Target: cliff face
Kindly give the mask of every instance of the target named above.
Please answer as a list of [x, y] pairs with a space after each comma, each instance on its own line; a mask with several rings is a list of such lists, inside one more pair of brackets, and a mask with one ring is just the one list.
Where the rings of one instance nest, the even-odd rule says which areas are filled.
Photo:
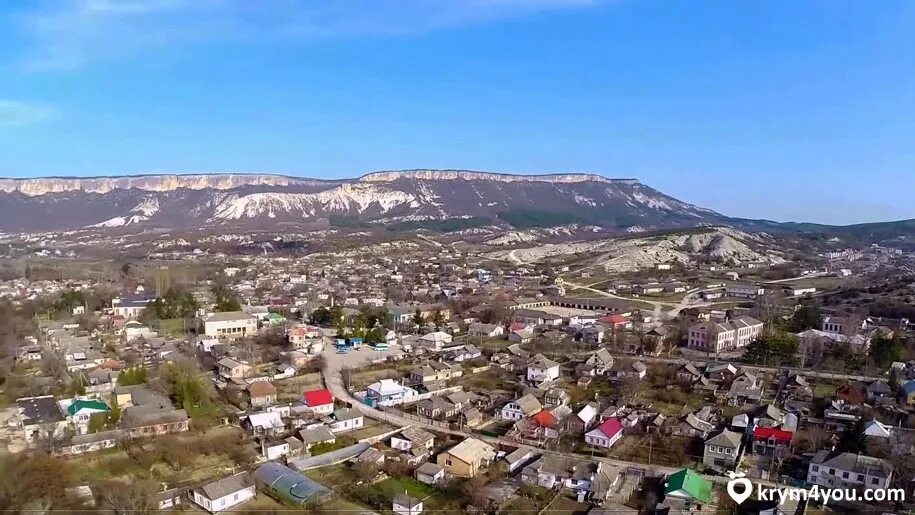
[[215, 174], [66, 178], [0, 179], [0, 231], [25, 232], [87, 228], [108, 229], [129, 226], [164, 228], [244, 226], [267, 228], [278, 222], [308, 224], [331, 220], [362, 225], [461, 219], [501, 225], [550, 225], [578, 223], [617, 228], [637, 227], [646, 229], [689, 226], [722, 221], [722, 215], [677, 200], [632, 179], [611, 179], [591, 174], [515, 175], [459, 170], [408, 170], [371, 173], [357, 179], [323, 180], [266, 174]]

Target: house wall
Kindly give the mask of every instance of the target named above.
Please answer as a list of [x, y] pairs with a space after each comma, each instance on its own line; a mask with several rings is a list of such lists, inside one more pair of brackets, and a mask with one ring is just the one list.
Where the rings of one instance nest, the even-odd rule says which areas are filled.
[[244, 489], [218, 499], [209, 500], [200, 490], [193, 490], [193, 501], [200, 506], [213, 513], [227, 510], [251, 499], [256, 496], [255, 486], [251, 486]]
[[477, 467], [473, 464], [465, 462], [444, 451], [437, 456], [437, 464], [445, 469], [446, 472], [454, 476], [463, 477], [474, 477], [477, 471]]
[[257, 321], [253, 318], [249, 319], [245, 319], [222, 321], [207, 321], [204, 323], [205, 333], [208, 336], [215, 337], [219, 336], [231, 338], [243, 337], [253, 335], [257, 330]]

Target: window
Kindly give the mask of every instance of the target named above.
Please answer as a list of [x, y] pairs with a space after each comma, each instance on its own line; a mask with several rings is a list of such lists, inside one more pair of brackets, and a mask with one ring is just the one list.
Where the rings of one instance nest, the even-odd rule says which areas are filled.
[[843, 472], [842, 474], [842, 478], [844, 479], [848, 479], [849, 477], [849, 473], [847, 472]]
[[830, 475], [834, 475], [835, 473], [835, 469], [831, 468], [828, 471]]
[[818, 471], [818, 467], [817, 465], [813, 465], [812, 464], [811, 469], [813, 472], [817, 472]]
[[865, 476], [862, 474], [858, 474], [857, 476], [857, 480], [860, 482], [864, 482], [865, 480]]
[[874, 485], [878, 485], [880, 481], [879, 482], [879, 478], [875, 477], [873, 478], [872, 479], [872, 484]]

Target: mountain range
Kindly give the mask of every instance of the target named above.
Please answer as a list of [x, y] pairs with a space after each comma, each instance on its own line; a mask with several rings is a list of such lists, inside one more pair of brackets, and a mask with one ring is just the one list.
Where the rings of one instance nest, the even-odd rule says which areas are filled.
[[[679, 200], [632, 179], [613, 179], [591, 174], [514, 175], [460, 170], [404, 170], [375, 172], [353, 179], [325, 180], [266, 174], [141, 175], [112, 177], [0, 179], [0, 231], [11, 233], [85, 230], [130, 231], [153, 229], [261, 230], [278, 228], [347, 227], [425, 228], [446, 231], [493, 225], [519, 228], [546, 227], [574, 224], [599, 227], [610, 231], [637, 232], [725, 224], [752, 230], [804, 232], [828, 232], [833, 228], [812, 224], [789, 224], [732, 218]], [[895, 225], [864, 224], [857, 230], [892, 235]], [[902, 221], [904, 232], [912, 232], [915, 224]]]

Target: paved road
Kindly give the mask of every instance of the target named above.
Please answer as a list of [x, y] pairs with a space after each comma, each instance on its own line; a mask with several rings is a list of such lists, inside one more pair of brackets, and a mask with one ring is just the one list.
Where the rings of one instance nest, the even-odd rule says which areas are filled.
[[697, 295], [705, 289], [703, 288], [695, 288], [687, 291], [685, 296], [679, 302], [669, 301], [662, 301], [645, 298], [635, 298], [622, 296], [614, 294], [586, 285], [576, 284], [564, 279], [564, 285], [573, 289], [583, 289], [597, 294], [604, 297], [633, 302], [639, 302], [649, 304], [654, 307], [654, 316], [659, 319], [662, 314], [668, 318], [674, 318], [683, 310], [692, 307], [712, 307], [716, 305], [731, 305], [738, 301], [733, 300], [713, 302], [701, 301]]
[[371, 446], [367, 443], [358, 443], [351, 446], [316, 456], [305, 457], [290, 461], [289, 463], [294, 470], [304, 471], [332, 465], [355, 458]]

